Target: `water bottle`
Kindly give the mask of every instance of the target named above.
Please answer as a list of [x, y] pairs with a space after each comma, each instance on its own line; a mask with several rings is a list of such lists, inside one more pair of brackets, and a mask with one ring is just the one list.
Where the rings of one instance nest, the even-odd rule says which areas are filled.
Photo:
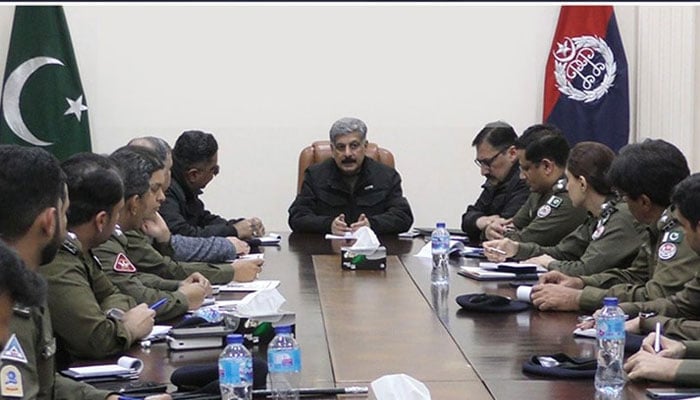
[[597, 363], [597, 369], [594, 382], [596, 391], [603, 395], [607, 396], [614, 397], [620, 394], [625, 384], [625, 377], [623, 369], [623, 362], [625, 342], [625, 315], [622, 309], [618, 305], [618, 299], [614, 297], [605, 297], [603, 310], [596, 319], [596, 331], [598, 352]]
[[432, 284], [437, 285], [444, 285], [449, 284], [449, 257], [450, 235], [446, 228], [444, 222], [439, 222], [436, 224], [436, 228], [431, 235], [431, 243], [433, 263], [432, 267], [431, 280]]
[[219, 366], [219, 381], [222, 400], [252, 400], [252, 395], [253, 376], [252, 359], [251, 354], [243, 344], [243, 337], [239, 334], [228, 334], [226, 340], [227, 344], [219, 357], [218, 368]]
[[273, 398], [278, 400], [299, 399], [298, 391], [300, 378], [301, 364], [301, 355], [299, 346], [291, 333], [291, 325], [279, 326], [275, 328], [275, 335], [268, 347], [268, 370]]

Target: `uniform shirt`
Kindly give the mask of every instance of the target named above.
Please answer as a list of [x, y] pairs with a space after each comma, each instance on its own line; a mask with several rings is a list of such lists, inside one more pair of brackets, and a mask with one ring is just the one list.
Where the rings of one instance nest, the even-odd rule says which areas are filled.
[[700, 378], [700, 341], [694, 340], [690, 341], [684, 341], [686, 348], [686, 353], [680, 365], [675, 378], [672, 383], [673, 383], [685, 386], [696, 387]]
[[123, 293], [127, 294], [135, 299], [137, 303], [146, 303], [150, 305], [163, 298], [169, 299], [165, 304], [156, 310], [156, 321], [167, 321], [185, 314], [189, 308], [188, 300], [184, 293], [178, 291], [180, 280], [166, 279], [150, 273], [139, 272], [135, 263], [130, 260], [127, 250], [127, 237], [120, 231], [115, 229], [115, 231], [108, 240], [93, 250], [93, 254], [98, 258], [103, 270], [112, 282]]
[[462, 221], [461, 228], [469, 237], [472, 242], [479, 242], [482, 238], [482, 231], [477, 227], [476, 223], [477, 219], [483, 216], [498, 215], [503, 218], [511, 218], [520, 209], [527, 199], [530, 192], [526, 182], [519, 177], [519, 167], [516, 162], [511, 168], [507, 177], [501, 182], [493, 184], [488, 181], [482, 185], [482, 192], [477, 200], [473, 205], [469, 205], [466, 211], [462, 216]]
[[505, 237], [520, 242], [533, 242], [543, 246], [553, 246], [560, 242], [563, 238], [584, 222], [587, 214], [584, 209], [573, 207], [564, 183], [561, 179], [553, 186], [552, 190], [544, 194], [532, 192], [525, 203], [513, 218], [512, 222], [516, 229], [510, 232], [506, 232]]
[[230, 263], [179, 262], [176, 261], [167, 255], [163, 254], [153, 247], [151, 238], [139, 230], [130, 230], [123, 233], [126, 238], [126, 253], [139, 271], [155, 274], [166, 279], [184, 280], [194, 272], [198, 272], [205, 276], [213, 284], [226, 284], [232, 281], [234, 276], [233, 269]]
[[128, 349], [136, 340], [125, 328], [123, 323], [106, 316], [107, 311], [113, 308], [127, 311], [137, 305], [133, 298], [120, 292], [104, 273], [91, 254], [83, 252], [81, 244], [71, 233], [65, 241], [52, 262], [39, 268], [40, 273], [45, 277], [48, 283], [48, 303], [52, 317], [52, 324], [63, 350], [67, 351], [71, 356], [79, 358], [98, 359], [106, 358]]
[[[670, 242], [683, 237], [683, 230], [670, 215], [668, 208], [656, 224], [648, 227], [648, 242], [644, 243], [640, 249], [637, 257], [629, 268], [614, 268], [598, 274], [580, 277], [586, 286], [582, 290], [579, 304], [582, 310], [594, 310], [602, 306], [603, 298], [609, 296], [617, 297], [621, 303], [625, 302], [644, 301], [668, 296], [682, 289], [685, 284], [694, 277], [698, 270], [698, 264], [700, 260], [683, 239], [680, 243]], [[667, 249], [675, 249], [674, 253]]]
[[401, 178], [396, 170], [366, 157], [352, 189], [332, 158], [311, 166], [306, 170], [301, 191], [289, 208], [289, 225], [293, 232], [320, 233], [330, 233], [332, 221], [341, 213], [345, 214], [345, 221], [349, 224], [355, 223], [363, 212], [369, 220], [371, 228], [376, 234], [406, 232], [413, 223], [413, 215], [407, 199], [402, 195]]
[[14, 312], [10, 322], [11, 337], [6, 344], [0, 357], [0, 397], [4, 399], [51, 400], [104, 400], [111, 392], [97, 389], [87, 384], [64, 377], [57, 373], [55, 369], [56, 341], [53, 335], [49, 310], [47, 306], [29, 308], [18, 305], [14, 308]]
[[547, 254], [556, 259], [547, 266], [549, 270], [558, 270], [570, 276], [588, 275], [618, 266], [623, 267], [629, 266], [637, 254], [641, 245], [646, 239], [647, 234], [644, 225], [637, 222], [630, 213], [626, 203], [618, 203], [612, 199], [608, 199], [602, 206], [600, 216], [596, 218], [590, 213], [585, 222], [564, 238], [555, 246], [541, 246], [536, 243], [520, 243], [515, 258], [522, 260], [543, 254]]

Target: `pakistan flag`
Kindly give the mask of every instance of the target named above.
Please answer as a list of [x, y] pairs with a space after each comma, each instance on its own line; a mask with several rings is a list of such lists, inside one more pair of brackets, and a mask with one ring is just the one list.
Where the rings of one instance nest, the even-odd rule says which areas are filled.
[[0, 125], [0, 143], [42, 147], [62, 160], [78, 152], [91, 151], [87, 102], [82, 87], [63, 8], [59, 6], [16, 6], [3, 83]]

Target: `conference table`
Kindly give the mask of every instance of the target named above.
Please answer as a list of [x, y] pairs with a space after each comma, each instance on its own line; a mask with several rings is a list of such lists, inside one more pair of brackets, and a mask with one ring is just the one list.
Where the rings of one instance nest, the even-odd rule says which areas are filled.
[[[343, 240], [327, 240], [320, 234], [284, 233], [280, 245], [259, 247], [266, 260], [259, 278], [280, 280], [279, 292], [287, 299], [282, 308], [296, 313], [296, 337], [302, 352], [302, 387], [332, 387], [369, 386], [371, 382], [385, 375], [404, 374], [424, 383], [435, 400], [468, 399], [595, 399], [596, 395], [592, 379], [557, 379], [523, 373], [522, 364], [532, 356], [563, 353], [573, 357], [595, 357], [594, 339], [573, 337], [578, 312], [542, 312], [532, 309], [516, 313], [477, 313], [464, 310], [454, 301], [458, 295], [472, 293], [494, 293], [515, 298], [515, 289], [506, 281], [479, 282], [456, 274], [459, 265], [476, 264], [477, 260], [466, 258], [451, 259], [449, 286], [440, 288], [430, 284], [431, 260], [414, 256], [426, 243], [424, 238], [405, 239], [392, 235], [378, 237], [387, 250], [386, 270], [345, 270], [341, 268], [340, 248], [352, 244]], [[146, 349], [135, 345], [128, 354], [143, 360], [145, 365], [140, 380], [170, 383], [170, 374], [180, 366], [216, 362], [220, 349], [173, 351], [168, 349], [166, 343], [158, 342]], [[619, 399], [644, 399], [646, 387], [665, 387], [660, 383], [628, 382]], [[338, 398], [375, 398], [372, 392], [368, 395], [343, 395]]]

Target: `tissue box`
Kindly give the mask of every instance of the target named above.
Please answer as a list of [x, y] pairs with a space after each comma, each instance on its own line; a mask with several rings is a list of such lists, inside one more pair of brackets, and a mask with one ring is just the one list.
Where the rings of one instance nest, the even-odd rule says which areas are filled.
[[351, 270], [386, 270], [386, 248], [383, 246], [379, 246], [373, 253], [367, 254], [362, 254], [354, 252], [350, 247], [341, 247], [341, 265], [342, 269]]

